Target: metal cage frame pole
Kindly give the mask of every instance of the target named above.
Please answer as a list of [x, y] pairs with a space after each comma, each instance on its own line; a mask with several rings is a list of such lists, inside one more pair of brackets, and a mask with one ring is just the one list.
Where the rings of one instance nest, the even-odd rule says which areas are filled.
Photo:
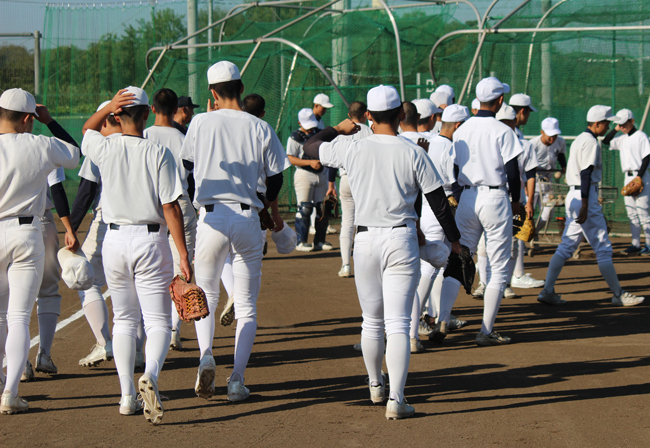
[[401, 53], [401, 44], [399, 32], [395, 18], [390, 9], [384, 0], [378, 0], [382, 5], [386, 11], [391, 22], [395, 36], [397, 55], [398, 69], [398, 73], [400, 85], [400, 94], [402, 101], [405, 101], [405, 94], [403, 72]]

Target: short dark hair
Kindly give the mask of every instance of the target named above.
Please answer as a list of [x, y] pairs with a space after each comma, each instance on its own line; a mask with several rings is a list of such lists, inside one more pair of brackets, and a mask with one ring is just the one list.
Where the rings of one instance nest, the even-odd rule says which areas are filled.
[[178, 99], [177, 95], [173, 90], [166, 88], [162, 88], [155, 93], [153, 99], [153, 105], [156, 109], [156, 113], [168, 117], [172, 116], [175, 112], [178, 106]]
[[248, 95], [243, 99], [242, 104], [242, 110], [256, 117], [260, 118], [265, 110], [265, 100], [261, 95], [253, 93]]
[[348, 111], [349, 116], [358, 120], [362, 120], [367, 112], [367, 108], [366, 104], [360, 101], [355, 101], [350, 104]]
[[420, 118], [418, 121], [418, 126], [422, 125], [426, 125], [429, 121], [431, 116], [424, 118]]
[[6, 109], [0, 107], [0, 120], [5, 120], [15, 124], [21, 122], [25, 115], [30, 115], [29, 113], [23, 112], [14, 111]]
[[149, 109], [149, 105], [137, 105], [139, 106], [124, 107], [118, 115], [122, 121], [130, 123], [137, 123], [142, 120], [145, 114]]
[[396, 108], [384, 111], [369, 111], [373, 122], [379, 124], [391, 124], [396, 121], [399, 116], [400, 111], [402, 108], [402, 104]]
[[115, 127], [120, 125], [116, 120], [114, 116], [114, 115], [110, 114], [107, 118], [108, 123], [112, 126]]
[[237, 80], [233, 80], [214, 84], [210, 84], [209, 89], [215, 91], [219, 97], [226, 99], [233, 100], [240, 98], [242, 87], [243, 85], [241, 79]]
[[490, 101], [484, 102], [480, 102], [481, 106], [493, 107], [497, 105], [499, 100], [500, 99], [502, 95]]
[[516, 106], [518, 105], [512, 106], [511, 104], [511, 106], [514, 110], [517, 115], [521, 110], [528, 109], [530, 110], [531, 109], [527, 106]]
[[402, 122], [409, 126], [416, 127], [418, 122], [417, 117], [419, 116], [416, 107], [413, 103], [409, 101], [404, 101], [403, 105], [405, 116]]
[[455, 127], [456, 123], [454, 122], [441, 122], [441, 130], [449, 130]]

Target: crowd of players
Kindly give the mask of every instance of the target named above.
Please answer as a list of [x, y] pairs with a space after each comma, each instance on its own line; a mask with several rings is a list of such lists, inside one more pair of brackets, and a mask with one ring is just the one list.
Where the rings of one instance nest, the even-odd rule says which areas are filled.
[[[97, 341], [89, 354], [78, 362], [84, 367], [115, 359], [121, 392], [119, 412], [127, 416], [143, 411], [148, 422], [160, 423], [164, 412], [156, 384], [169, 349], [181, 349], [181, 322], [171, 303], [168, 287], [174, 275], [185, 275], [205, 290], [211, 317], [195, 322], [200, 355], [195, 390], [198, 397], [209, 399], [215, 392], [215, 364], [212, 348], [221, 281], [229, 295], [219, 320], [225, 326], [237, 319], [233, 371], [227, 382], [229, 401], [243, 401], [250, 395], [243, 378], [257, 330], [257, 304], [267, 232], [260, 232], [258, 211], [269, 208], [275, 225], [272, 235], [279, 252], [332, 250], [325, 236], [333, 231], [322, 203], [327, 195], [338, 196], [342, 208], [340, 277], [351, 277], [353, 243], [355, 284], [363, 315], [360, 349], [366, 367], [371, 401], [386, 404], [386, 419], [412, 417], [414, 409], [404, 397], [410, 354], [424, 351], [421, 335], [440, 344], [449, 332], [467, 324], [450, 314], [464, 280], [462, 253], [477, 254], [480, 281], [472, 296], [484, 300], [483, 321], [475, 339], [478, 346], [506, 345], [512, 340], [493, 329], [502, 298], [515, 297], [514, 288], [542, 288], [537, 301], [551, 306], [567, 303], [553, 288], [564, 264], [584, 238], [593, 247], [600, 271], [613, 293], [612, 305], [632, 306], [644, 300], [621, 289], [612, 260], [612, 248], [597, 191], [602, 178], [602, 143], [620, 152], [626, 182], [638, 176], [646, 187], [638, 196], [624, 198], [634, 236], [626, 254], [650, 255], [649, 176], [650, 144], [645, 133], [635, 128], [632, 112], [624, 108], [614, 116], [608, 106], [593, 105], [586, 116], [586, 129], [572, 144], [568, 159], [558, 120], [549, 116], [541, 122], [541, 134], [528, 142], [520, 131], [535, 110], [527, 94], [510, 94], [510, 87], [493, 76], [479, 81], [471, 110], [455, 103], [454, 88], [442, 84], [429, 98], [403, 102], [394, 87], [379, 85], [368, 92], [366, 102], [352, 102], [346, 119], [334, 127], [325, 127], [321, 117], [333, 106], [326, 94], [317, 94], [311, 107], [298, 112], [298, 127], [284, 146], [264, 119], [265, 101], [259, 94], [246, 95], [237, 66], [222, 60], [207, 71], [211, 99], [205, 113], [192, 117], [197, 104], [164, 88], [155, 93], [151, 106], [144, 90], [130, 86], [100, 105], [84, 126], [80, 146], [27, 91], [11, 88], [0, 96], [0, 265], [0, 358], [7, 361], [6, 375], [0, 369], [0, 382], [4, 387], [0, 410], [5, 415], [28, 410], [28, 403], [18, 396], [19, 381], [33, 380], [35, 372], [58, 373], [50, 352], [60, 311], [58, 237], [51, 209], [55, 206], [65, 230], [65, 250], [86, 256], [93, 270], [92, 285], [78, 292], [85, 315]], [[556, 171], [567, 176], [566, 222], [561, 244], [551, 260], [545, 281], [524, 272], [524, 242], [513, 238], [513, 216], [522, 212], [531, 220], [539, 207], [538, 228], [553, 218], [547, 184]], [[294, 233], [279, 215], [278, 197], [288, 166], [295, 165], [294, 184], [298, 207]], [[83, 153], [79, 190], [71, 209], [63, 190], [63, 168], [76, 168]], [[28, 359], [30, 315], [37, 302], [40, 344], [34, 367]], [[76, 234], [89, 208], [95, 214], [81, 249]], [[31, 135], [34, 119], [48, 126], [53, 138]], [[109, 313], [101, 288], [108, 286], [113, 306], [113, 332], [109, 332]], [[133, 371], [137, 366], [145, 371], [136, 384]], [[155, 114], [154, 126], [144, 129], [150, 112]], [[381, 368], [385, 357], [391, 385]], [[640, 231], [646, 234], [646, 245], [641, 248]], [[618, 126], [608, 133], [612, 120]]]

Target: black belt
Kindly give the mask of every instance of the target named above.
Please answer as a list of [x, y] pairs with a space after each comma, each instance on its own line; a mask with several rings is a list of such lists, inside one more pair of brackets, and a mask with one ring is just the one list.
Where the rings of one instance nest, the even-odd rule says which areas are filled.
[[[573, 190], [581, 190], [581, 186], [580, 185], [574, 186], [576, 185], [569, 187]], [[588, 188], [596, 187], [596, 185], [590, 185], [590, 187]]]
[[[208, 204], [204, 206], [206, 212], [213, 212], [214, 210], [214, 204]], [[250, 206], [246, 204], [240, 203], [242, 204], [238, 204], [241, 206], [242, 211], [249, 210], [250, 208]]]
[[[160, 228], [160, 224], [147, 224], [147, 229], [149, 233], [159, 232]], [[110, 223], [112, 224], [109, 224], [109, 228], [112, 230], [118, 230], [120, 229], [120, 225], [114, 224]]]
[[[357, 226], [357, 232], [364, 232], [368, 231], [368, 227], [364, 226]], [[393, 229], [399, 228], [402, 228], [407, 227], [407, 224], [402, 224], [404, 225], [394, 226]]]
[[[502, 188], [499, 186], [488, 186], [488, 188], [492, 190], [496, 190]], [[466, 185], [465, 184], [464, 189], [469, 189], [474, 187], [472, 186], [470, 186]], [[473, 186], [475, 187], [481, 187], [479, 186]]]
[[23, 225], [32, 224], [33, 222], [34, 217], [32, 216], [28, 216], [26, 217], [18, 217], [18, 219], [19, 225]]
[[627, 175], [630, 176], [636, 176], [634, 173], [634, 171], [627, 171]]

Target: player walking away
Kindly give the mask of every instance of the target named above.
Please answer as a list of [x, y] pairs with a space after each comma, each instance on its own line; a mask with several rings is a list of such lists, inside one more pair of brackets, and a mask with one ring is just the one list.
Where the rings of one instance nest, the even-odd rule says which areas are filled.
[[[290, 166], [285, 151], [272, 128], [265, 122], [241, 110], [241, 94], [244, 89], [238, 67], [228, 61], [220, 61], [209, 68], [207, 75], [209, 87], [218, 109], [208, 113], [198, 115], [189, 129], [180, 155], [187, 169], [193, 169], [196, 181], [195, 205], [201, 208], [197, 232], [195, 263], [197, 284], [205, 290], [210, 312], [214, 313], [218, 304], [221, 274], [228, 254], [232, 259], [234, 308], [237, 321], [233, 371], [228, 380], [227, 398], [233, 402], [248, 399], [249, 389], [245, 387], [245, 369], [251, 353], [257, 328], [257, 314], [256, 303], [259, 292], [263, 245], [261, 237], [258, 211], [269, 206], [276, 198], [282, 185], [282, 172]], [[195, 388], [198, 397], [209, 399], [214, 393], [215, 362], [212, 353], [215, 320], [211, 317], [195, 323], [201, 358]], [[258, 182], [263, 174], [266, 178], [266, 197], [257, 194]]]
[[[563, 174], [566, 169], [566, 144], [564, 139], [560, 136], [561, 132], [558, 120], [552, 117], [548, 117], [541, 122], [541, 134], [530, 141], [536, 153], [539, 164], [539, 168], [537, 172], [537, 180], [548, 183], [551, 178], [549, 171], [557, 169], [558, 162]], [[549, 196], [550, 192], [549, 187], [541, 185], [541, 182], [537, 182], [537, 186], [536, 203], [540, 204], [540, 216], [537, 223], [537, 228], [538, 232], [545, 228], [548, 221], [553, 218], [554, 207], [545, 205], [549, 202]]]
[[[339, 197], [341, 205], [342, 215], [341, 229], [339, 238], [341, 249], [342, 266], [338, 274], [341, 278], [348, 278], [352, 276], [351, 264], [350, 264], [352, 248], [352, 244], [355, 232], [354, 222], [355, 210], [354, 200], [351, 193], [349, 181], [347, 173], [344, 169], [338, 170], [334, 168], [329, 168], [328, 175], [328, 190], [325, 195], [332, 194], [336, 196], [335, 182], [337, 174], [340, 174], [340, 192]], [[359, 131], [351, 136], [340, 135], [337, 139], [347, 139], [360, 140], [372, 135], [372, 131], [367, 125], [367, 108], [366, 104], [360, 101], [355, 101], [350, 104], [347, 117], [359, 126]]]
[[318, 123], [317, 129], [320, 130], [324, 129], [324, 124], [322, 120], [328, 109], [334, 107], [330, 100], [329, 96], [323, 93], [319, 93], [314, 97], [312, 110]]
[[[92, 348], [90, 353], [79, 361], [79, 365], [89, 367], [98, 365], [103, 361], [109, 361], [113, 359], [112, 341], [109, 328], [109, 315], [106, 303], [101, 291], [106, 282], [102, 260], [102, 248], [107, 229], [107, 225], [102, 218], [101, 197], [101, 180], [98, 167], [86, 156], [79, 171], [80, 183], [72, 208], [71, 219], [72, 229], [77, 232], [86, 214], [88, 209], [92, 208], [94, 215], [82, 246], [82, 250], [93, 267], [94, 279], [92, 288], [78, 291], [84, 314], [96, 339], [96, 343]], [[103, 136], [109, 138], [115, 138], [121, 136], [123, 130], [111, 112], [103, 123], [100, 131]], [[111, 101], [105, 101], [98, 107], [97, 112], [109, 105]]]
[[434, 126], [431, 131], [431, 135], [437, 135], [440, 131], [442, 124], [441, 119], [442, 111], [449, 105], [453, 103], [453, 93], [448, 92], [444, 87], [443, 89], [434, 91], [430, 96], [430, 100], [439, 111], [435, 113], [436, 115], [436, 121]]
[[435, 92], [445, 92], [448, 96], [448, 101], [445, 105], [450, 105], [455, 103], [456, 99], [455, 98], [455, 90], [450, 85], [444, 84], [439, 86], [435, 89]]
[[519, 139], [525, 138], [520, 128], [527, 124], [531, 112], [537, 112], [537, 110], [532, 106], [531, 97], [525, 94], [518, 93], [511, 96], [508, 104], [515, 110], [516, 116], [516, 120], [515, 131]]
[[420, 135], [420, 137], [428, 139], [437, 134], [432, 131], [437, 123], [438, 116], [443, 110], [439, 108], [430, 100], [424, 99], [413, 100], [412, 104], [416, 107], [419, 117], [417, 127], [417, 131]]
[[[136, 87], [129, 87], [118, 92], [109, 104], [89, 118], [84, 125], [84, 138], [82, 144], [84, 153], [100, 170], [102, 182], [102, 214], [108, 228], [102, 247], [104, 271], [111, 294], [114, 315], [113, 338], [113, 351], [121, 388], [120, 415], [132, 415], [143, 407], [145, 418], [153, 424], [160, 423], [164, 412], [158, 391], [158, 379], [169, 348], [171, 336], [171, 303], [168, 289], [173, 277], [173, 260], [167, 234], [169, 230], [181, 258], [181, 271], [188, 281], [193, 275], [186, 247], [182, 212], [178, 202], [183, 192], [173, 154], [169, 149], [144, 138], [143, 133], [149, 113], [148, 98], [144, 91]], [[142, 398], [142, 403], [137, 399], [134, 377], [137, 329], [143, 318], [146, 335], [146, 357], [145, 372], [138, 381], [138, 390]], [[108, 139], [99, 132], [111, 112], [122, 126], [122, 136]]]
[[[0, 97], [0, 212], [0, 331], [0, 362], [7, 356], [7, 375], [0, 370], [0, 384], [4, 389], [0, 402], [0, 413], [11, 414], [28, 411], [28, 402], [18, 396], [18, 386], [28, 358], [30, 336], [29, 327], [32, 310], [42, 283], [46, 255], [41, 220], [46, 210], [48, 178], [49, 173], [58, 168], [75, 169], [79, 160], [79, 148], [61, 139], [31, 135], [35, 118], [47, 125], [53, 135], [68, 135], [51, 117], [45, 106], [37, 106], [33, 95], [21, 89], [7, 89]], [[79, 247], [73, 232], [66, 231], [65, 238], [66, 247], [74, 251]]]
[[571, 146], [567, 167], [566, 182], [571, 188], [565, 199], [566, 207], [566, 225], [561, 242], [549, 263], [544, 290], [539, 293], [538, 302], [550, 305], [563, 305], [567, 302], [553, 289], [565, 263], [573, 254], [584, 236], [596, 254], [599, 270], [613, 293], [612, 304], [616, 306], [632, 306], [642, 303], [644, 298], [635, 296], [623, 290], [620, 285], [612, 259], [612, 246], [608, 236], [607, 224], [598, 199], [598, 184], [602, 179], [602, 158], [601, 147], [597, 138], [607, 133], [610, 121], [618, 120], [616, 116], [612, 115], [610, 107], [597, 105], [589, 109], [587, 116], [588, 128], [578, 136]]
[[[311, 109], [306, 108], [299, 111], [298, 118], [301, 127], [292, 133], [287, 142], [287, 153], [288, 159], [296, 168], [294, 176], [294, 185], [296, 193], [297, 203], [299, 208], [296, 214], [295, 225], [299, 243], [295, 249], [304, 252], [309, 252], [313, 250], [331, 250], [333, 246], [325, 241], [328, 224], [328, 216], [322, 216], [322, 204], [328, 189], [328, 176], [326, 171], [319, 161], [305, 156], [303, 149], [304, 142], [317, 130], [318, 122]], [[315, 207], [316, 229], [313, 246], [308, 243], [310, 220]]]
[[[414, 415], [414, 408], [407, 403], [404, 394], [410, 357], [409, 334], [410, 316], [419, 274], [419, 255], [415, 203], [421, 189], [433, 209], [456, 253], [460, 252], [459, 235], [436, 169], [422, 148], [396, 135], [405, 112], [395, 87], [381, 85], [368, 91], [368, 111], [374, 127], [374, 135], [358, 141], [350, 139], [332, 142], [339, 134], [351, 134], [359, 128], [348, 118], [335, 128], [329, 127], [309, 139], [304, 148], [308, 156], [320, 159], [324, 165], [345, 169], [349, 176], [350, 186], [356, 205], [355, 224], [357, 228], [354, 256], [356, 286], [363, 314], [362, 351], [369, 378], [370, 397], [373, 403], [381, 403], [386, 399], [385, 379], [381, 371], [384, 349], [391, 382], [386, 412], [387, 419], [405, 418]], [[384, 343], [384, 332], [387, 336], [386, 347]]]
[[[604, 137], [603, 144], [609, 145], [610, 150], [618, 150], [620, 154], [621, 167], [625, 175], [624, 186], [636, 178], [645, 185], [640, 194], [633, 196], [624, 196], [624, 201], [631, 228], [632, 240], [631, 246], [622, 252], [627, 255], [637, 254], [644, 256], [650, 256], [650, 216], [649, 212], [650, 202], [650, 174], [646, 171], [650, 160], [650, 142], [646, 134], [636, 128], [632, 111], [628, 109], [623, 109], [618, 112], [613, 121], [618, 125]], [[645, 245], [641, 248], [640, 236], [642, 228], [645, 236]], [[623, 134], [615, 137], [619, 131]]]
[[[454, 133], [455, 164], [459, 167], [458, 183], [464, 188], [456, 214], [456, 222], [461, 233], [461, 244], [466, 246], [474, 253], [482, 233], [486, 234], [486, 249], [493, 271], [484, 292], [484, 309], [482, 326], [476, 337], [476, 344], [482, 346], [509, 344], [510, 338], [499, 334], [493, 327], [508, 279], [508, 264], [513, 236], [512, 227], [512, 215], [519, 212], [520, 188], [520, 176], [517, 158], [524, 151], [511, 128], [496, 120], [495, 116], [503, 104], [503, 96], [511, 88], [494, 77], [487, 77], [476, 85], [476, 95], [481, 103], [480, 111]], [[460, 275], [446, 272], [441, 294], [441, 307], [439, 321], [449, 323], [450, 313], [461, 286]], [[441, 322], [441, 333], [445, 326]], [[508, 196], [509, 186], [511, 202]]]
[[[191, 202], [188, 191], [189, 186], [187, 180], [190, 173], [183, 167], [180, 153], [185, 136], [173, 126], [173, 117], [177, 112], [178, 99], [174, 91], [164, 88], [157, 91], [153, 98], [152, 111], [156, 116], [154, 125], [144, 130], [144, 137], [158, 144], [171, 150], [174, 157], [181, 181], [183, 194], [178, 200], [183, 216], [185, 239], [189, 260], [193, 259], [197, 222], [195, 210]], [[172, 307], [172, 328], [170, 348], [174, 350], [182, 350], [182, 345], [180, 334], [181, 321], [175, 307]], [[181, 275], [181, 257], [170, 234], [170, 242], [174, 263], [174, 276]]]
[[194, 114], [194, 110], [200, 106], [193, 103], [191, 97], [187, 96], [182, 96], [178, 98], [178, 108], [174, 116], [172, 125], [181, 132], [182, 132], [184, 136], [187, 132], [187, 127], [192, 119]]

